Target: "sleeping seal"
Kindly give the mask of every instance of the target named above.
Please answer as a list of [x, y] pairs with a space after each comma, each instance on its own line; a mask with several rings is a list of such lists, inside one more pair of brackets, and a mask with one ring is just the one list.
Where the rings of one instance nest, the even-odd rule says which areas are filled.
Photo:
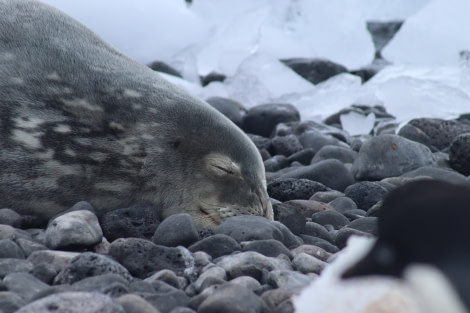
[[154, 72], [117, 51], [84, 26], [54, 8], [33, 0], [0, 0], [0, 206], [12, 208], [23, 214], [33, 214], [45, 219], [67, 209], [77, 201], [84, 200], [90, 201], [99, 213], [141, 202], [148, 202], [161, 209], [163, 217], [176, 213], [188, 212], [200, 227], [213, 227], [231, 216], [246, 214], [264, 216], [272, 220], [273, 214], [267, 193], [263, 163], [256, 148], [247, 136], [225, 117], [206, 103], [167, 82]]

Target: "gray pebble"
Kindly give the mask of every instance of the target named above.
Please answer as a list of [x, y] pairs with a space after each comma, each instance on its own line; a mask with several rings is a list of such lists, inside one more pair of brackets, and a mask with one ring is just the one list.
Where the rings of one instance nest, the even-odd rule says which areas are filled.
[[250, 290], [254, 292], [260, 288], [261, 288], [261, 284], [255, 279], [249, 276], [240, 276], [230, 280], [230, 283], [241, 286]]
[[49, 287], [50, 286], [41, 281], [30, 274], [26, 273], [9, 273], [3, 280], [3, 282], [9, 291], [17, 294], [23, 299], [28, 302], [39, 292]]
[[312, 256], [320, 260], [325, 262], [330, 258], [332, 254], [326, 251], [322, 248], [312, 245], [303, 245], [291, 250], [291, 251], [294, 257], [300, 254], [304, 253]]
[[15, 312], [20, 308], [25, 305], [26, 305], [27, 302], [20, 297], [19, 295], [14, 292], [5, 291], [1, 291], [0, 294], [0, 312], [5, 313], [11, 313]]
[[15, 313], [56, 313], [60, 312], [73, 313], [81, 313], [85, 312], [90, 313], [126, 313], [120, 304], [114, 301], [111, 297], [97, 293], [85, 292], [65, 292], [52, 295], [35, 301], [23, 307]]
[[78, 210], [66, 213], [51, 220], [46, 230], [46, 246], [52, 249], [61, 248], [71, 246], [90, 246], [101, 242], [103, 235], [98, 219], [94, 213], [88, 210]]
[[4, 278], [8, 274], [17, 272], [22, 273], [32, 273], [34, 268], [34, 264], [26, 260], [7, 258], [2, 258], [4, 259], [0, 259], [0, 278]]
[[96, 292], [110, 296], [114, 298], [121, 296], [129, 292], [129, 281], [120, 275], [114, 274], [102, 274], [104, 275], [99, 275], [85, 278], [76, 282], [72, 284], [73, 289], [77, 291], [81, 291]]
[[13, 227], [17, 228], [21, 227], [22, 222], [22, 218], [20, 214], [19, 214], [13, 210], [8, 208], [3, 208], [1, 209], [0, 210], [0, 224], [9, 225]]
[[183, 246], [187, 247], [199, 239], [199, 235], [193, 220], [189, 214], [185, 213], [175, 214], [168, 217], [160, 223], [152, 237], [152, 241], [156, 244], [170, 247]]
[[232, 252], [241, 250], [241, 246], [236, 240], [229, 236], [224, 234], [216, 234], [205, 238], [199, 241], [188, 247], [188, 250], [192, 252], [203, 251], [210, 255], [213, 259], [223, 255], [231, 254]]
[[64, 269], [67, 264], [74, 258], [79, 256], [81, 253], [73, 252], [60, 251], [44, 250], [40, 250], [34, 252], [29, 256], [27, 260], [32, 263], [35, 267], [41, 264], [49, 264], [53, 267], [56, 272], [59, 272]]
[[280, 242], [276, 240], [270, 239], [265, 240], [258, 240], [247, 242], [242, 242], [243, 251], [255, 251], [269, 257], [276, 257], [282, 254], [286, 255], [290, 258], [292, 258], [290, 251]]
[[115, 300], [122, 306], [126, 313], [161, 313], [157, 309], [148, 302], [141, 297], [135, 294], [124, 294]]
[[283, 237], [282, 232], [268, 220], [265, 217], [246, 215], [237, 216], [226, 219], [223, 223], [216, 227], [214, 231], [217, 234], [224, 234], [229, 236], [239, 242], [252, 240], [273, 239], [282, 241]]
[[151, 283], [155, 280], [163, 281], [164, 282], [176, 288], [180, 288], [180, 282], [177, 275], [172, 271], [167, 269], [163, 269], [146, 278], [144, 281]]
[[267, 280], [272, 287], [277, 288], [286, 289], [294, 291], [294, 292], [299, 291], [307, 286], [315, 279], [317, 275], [313, 274], [309, 275], [302, 274], [298, 272], [285, 270], [274, 270], [269, 273]]
[[8, 258], [25, 259], [25, 255], [23, 251], [17, 244], [17, 243], [10, 239], [0, 239], [0, 258]]
[[327, 263], [316, 258], [308, 254], [304, 253], [299, 253], [301, 254], [296, 255], [292, 261], [293, 268], [300, 272], [305, 274], [309, 273], [313, 273], [320, 274], [325, 267]]

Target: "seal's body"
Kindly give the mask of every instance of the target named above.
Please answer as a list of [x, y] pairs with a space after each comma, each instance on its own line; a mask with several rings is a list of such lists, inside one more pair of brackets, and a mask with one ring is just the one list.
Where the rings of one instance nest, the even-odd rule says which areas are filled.
[[90, 30], [56, 9], [33, 0], [0, 0], [0, 206], [12, 208], [22, 213], [48, 218], [81, 200], [90, 201], [99, 213], [126, 206], [138, 202], [149, 202], [161, 208], [165, 217], [171, 214], [185, 212], [191, 214], [199, 226], [214, 226], [230, 216], [245, 214], [260, 215], [272, 219], [272, 210], [266, 190], [263, 164], [256, 148], [246, 135], [221, 114], [204, 102], [197, 99], [167, 82], [150, 69], [126, 57], [104, 42]]

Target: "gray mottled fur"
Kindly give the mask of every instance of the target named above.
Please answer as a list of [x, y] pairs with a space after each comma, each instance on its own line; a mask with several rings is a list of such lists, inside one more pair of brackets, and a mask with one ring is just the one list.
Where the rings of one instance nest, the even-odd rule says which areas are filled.
[[[27, 0], [0, 0], [0, 206], [47, 218], [82, 200], [90, 201], [99, 213], [143, 201], [152, 203], [164, 209], [164, 216], [184, 211], [193, 215], [200, 226], [211, 226], [229, 216], [241, 214], [262, 215], [273, 218], [265, 187], [263, 164], [255, 147], [245, 135], [226, 118], [207, 104], [172, 85], [148, 68], [128, 58], [107, 44], [91, 31], [63, 13], [40, 2]], [[239, 164], [240, 176], [214, 175], [206, 157], [214, 153]], [[201, 198], [206, 205], [204, 214], [200, 211]]]

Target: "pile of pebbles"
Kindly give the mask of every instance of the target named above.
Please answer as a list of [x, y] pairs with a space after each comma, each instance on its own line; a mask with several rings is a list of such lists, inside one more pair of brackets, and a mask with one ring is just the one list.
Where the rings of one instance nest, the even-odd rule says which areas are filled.
[[[431, 177], [470, 185], [470, 113], [454, 120], [420, 118], [413, 120], [397, 131], [398, 123], [383, 107], [352, 106], [327, 118], [323, 122], [301, 121], [297, 110], [290, 104], [264, 104], [246, 110], [237, 102], [223, 98], [210, 98], [209, 102], [241, 127], [256, 144], [264, 160], [275, 217], [274, 223], [258, 216], [239, 216], [230, 218], [214, 229], [197, 229], [188, 214], [177, 214], [161, 221], [157, 208], [142, 204], [109, 212], [98, 218], [88, 202], [79, 202], [69, 210], [51, 219], [47, 225], [34, 225], [34, 219], [4, 207], [0, 213], [0, 312], [36, 313], [41, 312], [159, 312], [163, 313], [258, 312], [294, 313], [292, 297], [317, 278], [334, 255], [343, 248], [351, 235], [372, 236], [377, 235], [377, 218], [383, 197], [391, 190], [409, 181]], [[353, 111], [365, 115], [375, 113], [376, 125], [369, 135], [351, 136], [341, 128], [340, 115]]]

